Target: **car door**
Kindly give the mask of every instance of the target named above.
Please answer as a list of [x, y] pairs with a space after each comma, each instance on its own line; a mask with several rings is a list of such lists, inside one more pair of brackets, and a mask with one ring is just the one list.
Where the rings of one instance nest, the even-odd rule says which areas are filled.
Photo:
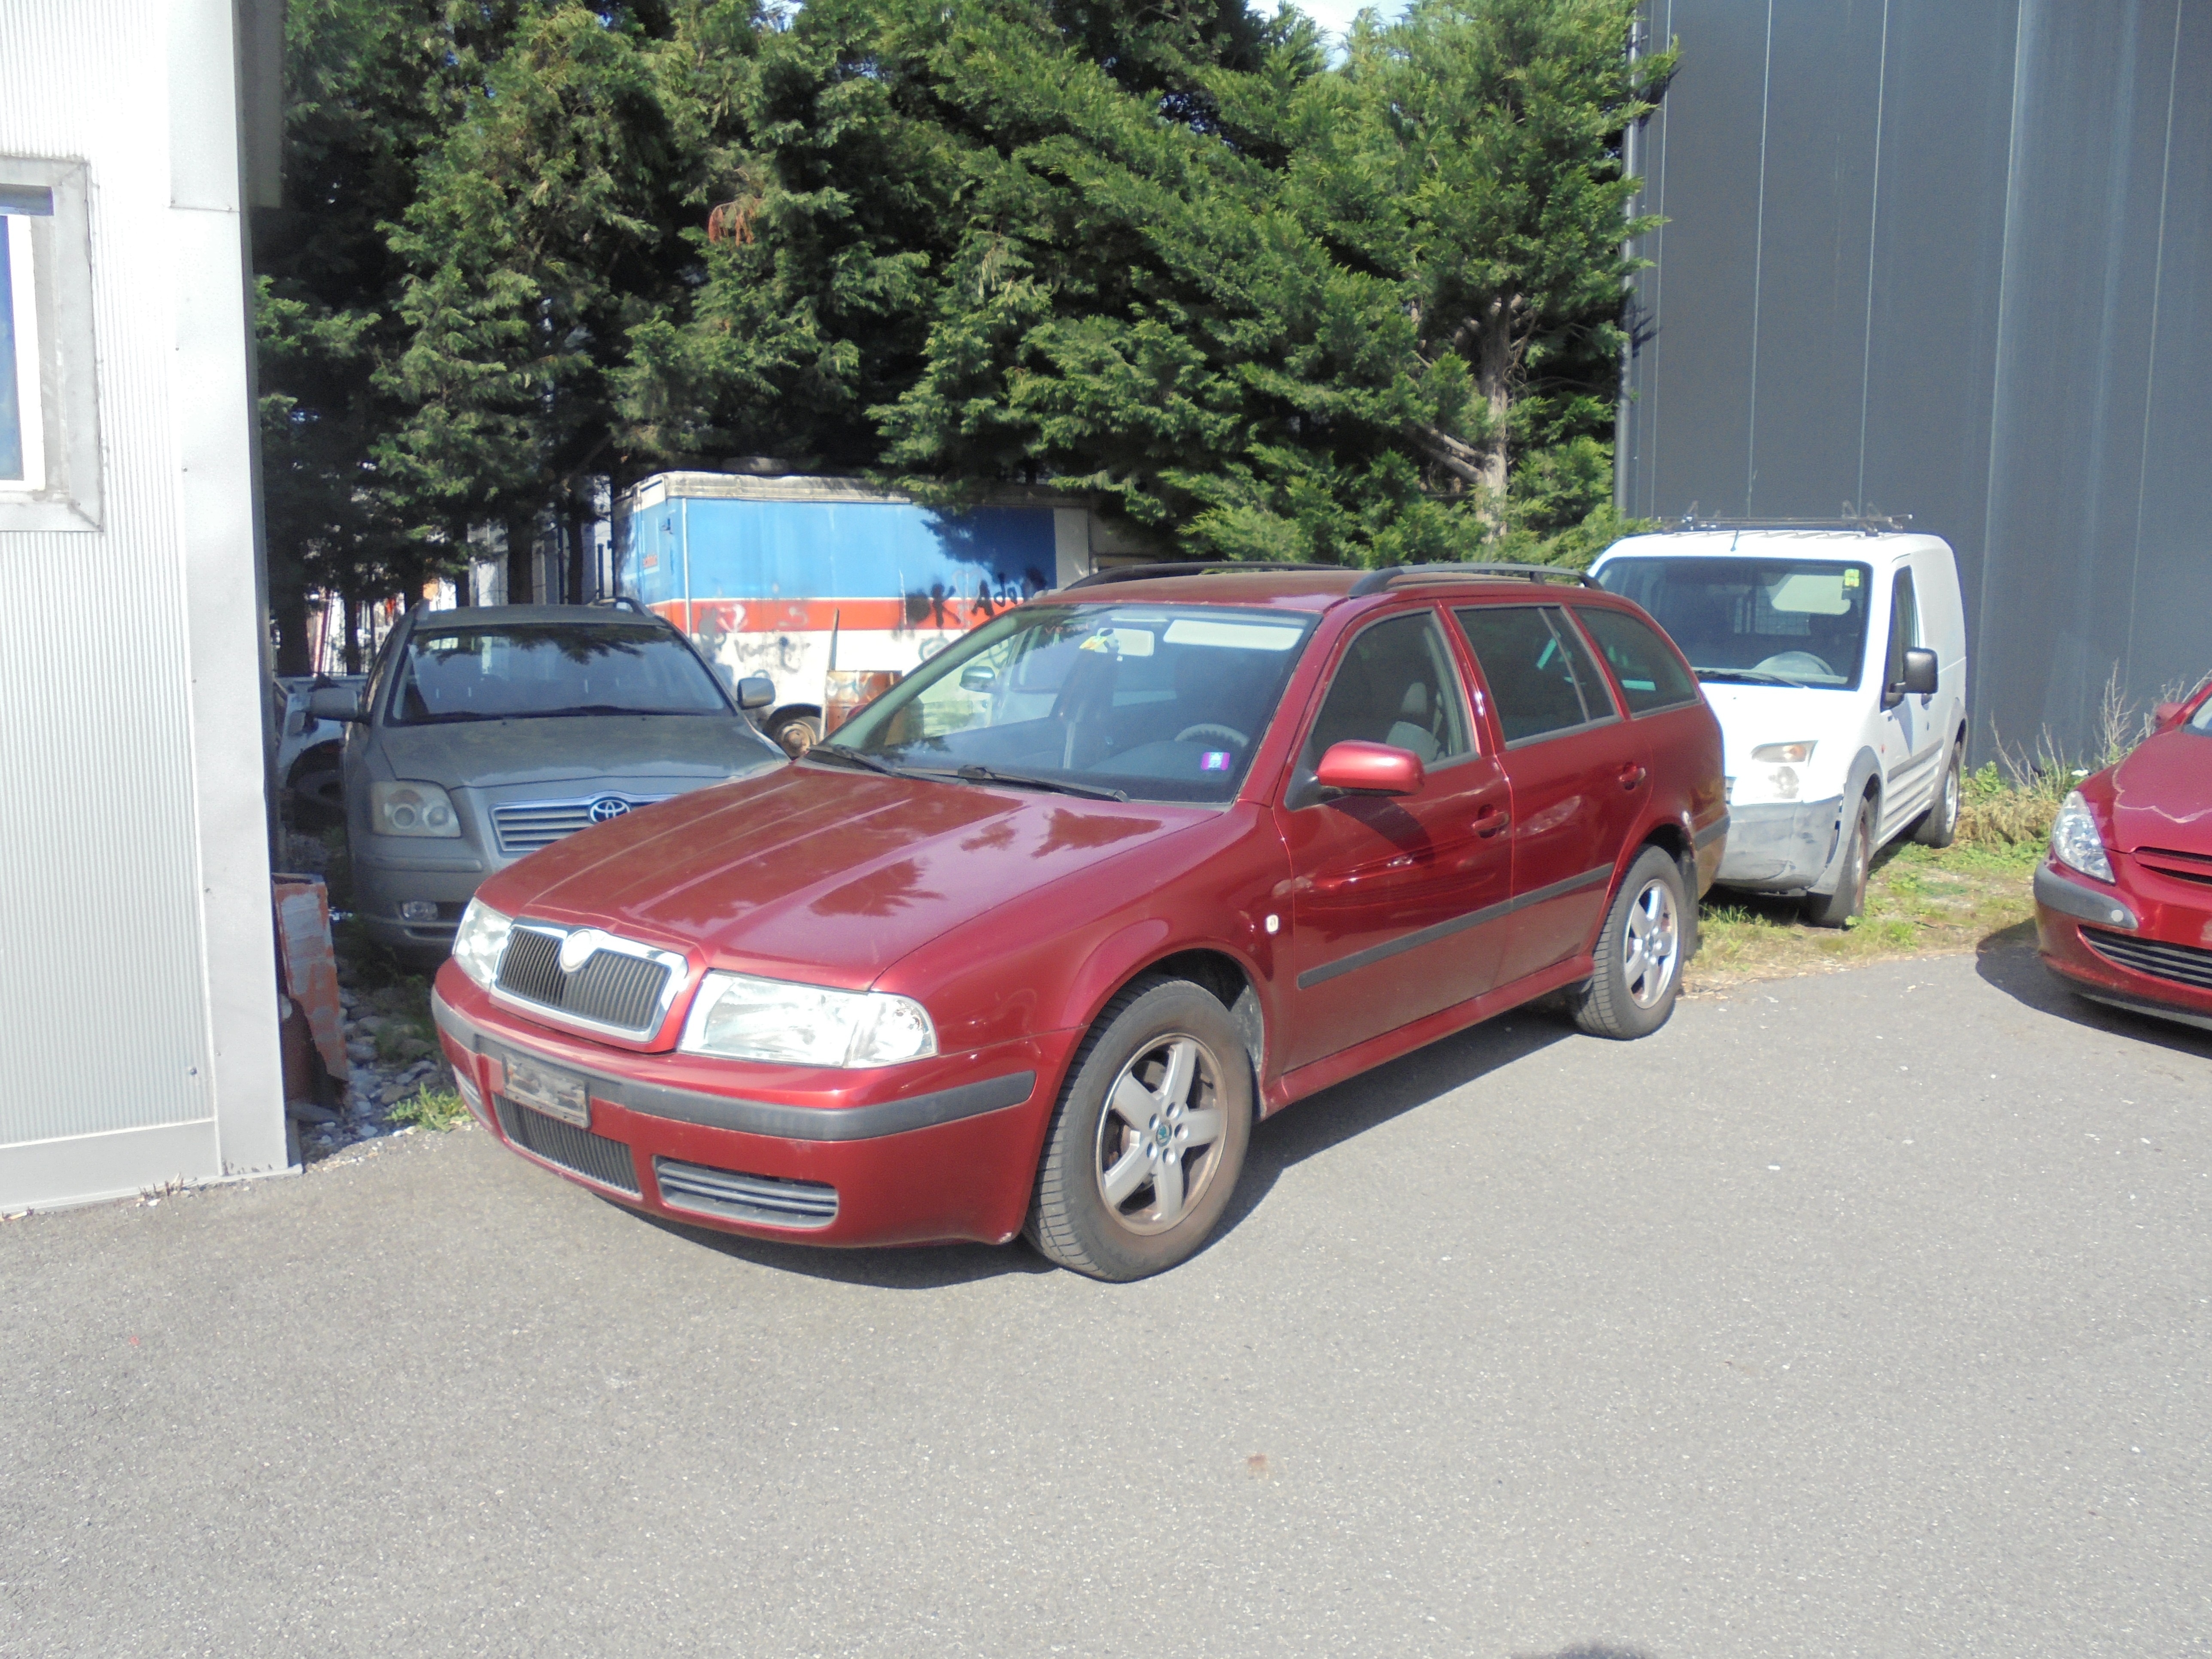
[[1648, 773], [1638, 733], [1617, 709], [1609, 685], [1563, 608], [1556, 605], [1486, 605], [1459, 608], [1453, 612], [1482, 678], [1488, 714], [1496, 725], [1513, 801], [1512, 917], [1504, 936], [1498, 982], [1506, 985], [1583, 950], [1597, 927], [1622, 848], [1643, 814]]
[[1900, 566], [1893, 576], [1887, 639], [1881, 683], [1882, 731], [1881, 759], [1886, 777], [1881, 839], [1886, 841], [1927, 808], [1942, 769], [1944, 731], [1929, 697], [1908, 695], [1903, 690], [1905, 650], [1921, 644], [1917, 591], [1911, 569]]
[[[1343, 649], [1307, 732], [1276, 815], [1292, 870], [1291, 931], [1286, 951], [1293, 970], [1286, 1065], [1295, 1068], [1477, 995], [1494, 984], [1510, 882], [1510, 794], [1498, 757], [1478, 746], [1462, 679], [1437, 611], [1425, 607], [1389, 615], [1362, 627]], [[1330, 744], [1354, 738], [1412, 750], [1426, 769], [1421, 789], [1403, 797], [1323, 796], [1314, 769]]]

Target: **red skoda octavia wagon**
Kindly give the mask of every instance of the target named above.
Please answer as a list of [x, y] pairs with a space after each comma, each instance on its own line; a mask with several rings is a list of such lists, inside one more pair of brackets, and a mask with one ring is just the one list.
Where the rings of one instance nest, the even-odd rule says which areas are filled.
[[1586, 1030], [1640, 1036], [1668, 1018], [1726, 830], [1720, 731], [1681, 655], [1636, 605], [1532, 568], [1431, 566], [1387, 571], [1178, 566], [1103, 573], [1006, 611], [930, 660], [794, 763], [592, 827], [497, 873], [482, 886], [437, 981], [434, 1012], [465, 1100], [507, 1146], [599, 1193], [654, 1213], [763, 1237], [842, 1245], [1027, 1237], [1053, 1261], [1103, 1279], [1131, 1279], [1170, 1267], [1200, 1246], [1228, 1204], [1257, 1117], [1516, 1004], [1563, 992]]
[[2160, 708], [2160, 729], [2117, 765], [2087, 776], [2063, 803], [2051, 832], [2048, 856], [2033, 878], [2039, 945], [2044, 961], [2081, 994], [2096, 1000], [2212, 1030], [2212, 682], [2182, 704]]

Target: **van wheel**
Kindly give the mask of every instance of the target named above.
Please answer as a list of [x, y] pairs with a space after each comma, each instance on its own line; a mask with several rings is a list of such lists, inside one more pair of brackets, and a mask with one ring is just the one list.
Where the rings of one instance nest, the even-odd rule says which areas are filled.
[[1808, 895], [1804, 902], [1802, 915], [1808, 925], [1840, 929], [1863, 912], [1868, 875], [1873, 850], [1873, 802], [1871, 797], [1863, 799], [1851, 830], [1843, 872], [1835, 892], [1828, 895]]
[[1570, 1000], [1576, 1024], [1590, 1034], [1622, 1040], [1641, 1037], [1658, 1029], [1669, 1017], [1680, 991], [1687, 904], [1679, 865], [1663, 848], [1645, 848], [1620, 885], [1599, 933], [1591, 981]]
[[1148, 975], [1115, 996], [1079, 1049], [1049, 1127], [1024, 1235], [1039, 1252], [1063, 1267], [1105, 1281], [1125, 1282], [1155, 1274], [1187, 1259], [1204, 1243], [1224, 1211], [1244, 1161], [1253, 1116], [1253, 1076], [1246, 1048], [1226, 1009], [1210, 992], [1188, 981]]
[[1929, 811], [1914, 827], [1913, 838], [1919, 844], [1938, 848], [1951, 846], [1955, 839], [1962, 797], [1965, 744], [1961, 739], [1954, 744], [1938, 796]]

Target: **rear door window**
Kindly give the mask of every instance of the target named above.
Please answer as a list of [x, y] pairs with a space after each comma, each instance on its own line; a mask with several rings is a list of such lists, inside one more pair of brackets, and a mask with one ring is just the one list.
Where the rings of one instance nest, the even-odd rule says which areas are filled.
[[1592, 605], [1577, 607], [1574, 613], [1606, 658], [1632, 715], [1697, 702], [1698, 689], [1676, 654], [1650, 626], [1632, 615]]
[[1454, 613], [1481, 668], [1507, 746], [1537, 741], [1615, 715], [1609, 692], [1578, 635], [1556, 606], [1480, 606], [1459, 610]]

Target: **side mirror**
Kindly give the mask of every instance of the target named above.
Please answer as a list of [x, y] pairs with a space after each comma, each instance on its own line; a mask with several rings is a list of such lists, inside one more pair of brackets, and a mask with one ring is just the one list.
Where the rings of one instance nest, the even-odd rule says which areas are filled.
[[308, 696], [308, 712], [317, 719], [353, 722], [359, 722], [366, 719], [358, 693], [352, 689], [342, 685], [313, 690]]
[[974, 693], [988, 692], [993, 690], [996, 678], [995, 671], [987, 664], [974, 663], [963, 669], [959, 682], [962, 690]]
[[769, 676], [750, 675], [738, 680], [736, 687], [738, 700], [741, 708], [749, 711], [769, 707], [775, 702], [776, 695], [775, 684]]
[[1908, 647], [1904, 653], [1902, 690], [1907, 695], [1931, 696], [1938, 690], [1938, 662], [1934, 651], [1920, 647]]
[[1348, 794], [1385, 796], [1409, 795], [1419, 791], [1425, 781], [1425, 770], [1419, 758], [1407, 750], [1371, 742], [1348, 739], [1332, 745], [1322, 757], [1316, 775], [1317, 783], [1324, 789]]
[[2162, 731], [2177, 726], [2185, 710], [2185, 704], [2168, 702], [2154, 705], [2154, 718], [2156, 729]]

